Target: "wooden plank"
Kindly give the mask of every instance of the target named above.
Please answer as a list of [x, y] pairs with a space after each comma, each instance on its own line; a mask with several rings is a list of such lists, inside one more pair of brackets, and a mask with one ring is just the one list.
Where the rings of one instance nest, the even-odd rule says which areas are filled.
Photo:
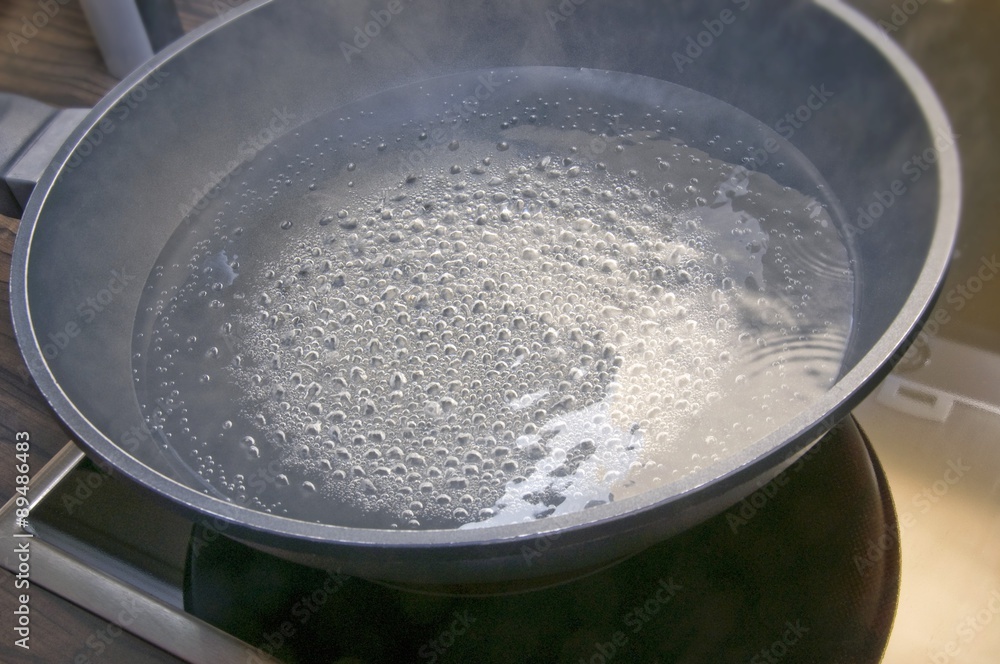
[[[18, 93], [59, 107], [92, 106], [118, 81], [108, 73], [76, 0], [61, 5], [45, 26], [24, 43], [19, 40], [24, 17], [28, 20], [41, 9], [36, 0], [4, 0], [0, 5], [0, 91]], [[131, 664], [172, 664], [180, 660], [41, 588], [31, 587], [31, 651], [13, 646], [14, 615], [10, 611], [18, 604], [13, 575], [0, 569], [0, 603], [4, 616], [0, 623], [0, 661], [9, 663], [92, 662]], [[15, 489], [14, 433], [27, 430], [32, 435], [31, 468], [36, 471], [72, 437], [54, 414], [35, 386], [22, 359], [14, 336], [9, 304], [9, 283], [11, 252], [19, 221], [0, 215], [0, 502], [6, 502]], [[218, 15], [211, 0], [178, 0], [177, 5], [186, 31]], [[241, 4], [242, 0], [226, 0], [226, 4]]]

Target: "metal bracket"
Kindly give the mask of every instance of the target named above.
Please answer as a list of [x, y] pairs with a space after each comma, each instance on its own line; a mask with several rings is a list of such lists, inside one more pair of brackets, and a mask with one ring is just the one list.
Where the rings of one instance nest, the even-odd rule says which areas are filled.
[[76, 129], [91, 109], [60, 109], [50, 116], [46, 125], [37, 133], [26, 147], [6, 169], [2, 176], [18, 207], [15, 214], [9, 214], [5, 209], [4, 214], [19, 217], [38, 182], [58, 151], [72, 132]]
[[[256, 662], [277, 664], [277, 660], [211, 625], [158, 600], [117, 579], [87, 566], [58, 548], [34, 536], [29, 518], [25, 528], [18, 524], [15, 496], [0, 509], [0, 539], [3, 549], [0, 566], [17, 575], [20, 561], [14, 547], [28, 542], [30, 581], [145, 640], [183, 660], [195, 664], [243, 664], [251, 657]], [[71, 441], [39, 471], [29, 484], [29, 514], [86, 456]]]

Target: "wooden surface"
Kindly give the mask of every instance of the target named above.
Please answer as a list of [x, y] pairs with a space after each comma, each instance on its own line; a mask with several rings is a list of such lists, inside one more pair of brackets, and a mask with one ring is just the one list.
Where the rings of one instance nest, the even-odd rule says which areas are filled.
[[[61, 6], [45, 27], [26, 43], [18, 42], [16, 53], [8, 33], [19, 34], [23, 17], [30, 17], [40, 10], [37, 0], [0, 0], [0, 91], [13, 92], [61, 107], [86, 107], [94, 104], [118, 81], [107, 72], [77, 0]], [[60, 662], [123, 664], [160, 664], [180, 661], [127, 632], [119, 633], [113, 626], [109, 634], [107, 622], [36, 586], [32, 586], [30, 607], [32, 614], [30, 652], [14, 646], [12, 610], [16, 605], [13, 575], [0, 569], [0, 663], [47, 663]], [[14, 493], [15, 464], [12, 445], [16, 431], [29, 431], [32, 440], [31, 467], [33, 474], [70, 439], [70, 435], [50, 410], [31, 380], [14, 339], [9, 304], [10, 256], [19, 221], [0, 216], [0, 451], [0, 502], [5, 502]], [[230, 0], [214, 3], [210, 0], [178, 0], [176, 4], [186, 31], [217, 15], [215, 6], [237, 6], [243, 0]]]
[[[959, 244], [970, 270], [977, 266], [979, 254], [996, 252], [1000, 241], [1000, 225], [995, 221], [997, 167], [994, 157], [1000, 150], [996, 118], [1000, 115], [1000, 91], [997, 63], [1000, 58], [1000, 41], [993, 36], [1000, 19], [1000, 4], [992, 0], [957, 0], [949, 3], [928, 3], [894, 36], [912, 54], [941, 93], [960, 137], [965, 179], [965, 228]], [[0, 90], [22, 94], [58, 106], [88, 106], [94, 104], [117, 81], [107, 72], [76, 0], [69, 0], [32, 39], [14, 49], [8, 35], [20, 31], [22, 19], [39, 11], [38, 0], [0, 0]], [[92, 662], [121, 663], [173, 662], [177, 660], [127, 633], [117, 637], [99, 653], [88, 643], [97, 644], [108, 623], [40, 589], [32, 588], [32, 648], [29, 652], [13, 647], [13, 578], [4, 571], [0, 575], [0, 662]], [[34, 473], [69, 439], [69, 433], [59, 424], [31, 381], [14, 340], [8, 302], [8, 274], [17, 220], [0, 217], [0, 501], [6, 501], [14, 489], [14, 461], [11, 446], [16, 431], [29, 431], [33, 439], [31, 465]], [[1000, 287], [973, 300], [963, 316], [972, 327], [1000, 330]], [[216, 7], [240, 4], [240, 0], [176, 0], [186, 30], [216, 16]], [[890, 16], [892, 0], [857, 0], [853, 3], [874, 19]], [[951, 275], [955, 284], [968, 277], [966, 263], [960, 259]]]

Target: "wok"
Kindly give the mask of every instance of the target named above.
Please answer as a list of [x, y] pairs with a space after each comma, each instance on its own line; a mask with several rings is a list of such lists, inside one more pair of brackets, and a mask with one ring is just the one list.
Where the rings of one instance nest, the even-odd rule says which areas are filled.
[[[467, 3], [289, 2], [278, 0], [240, 7], [184, 37], [120, 83], [74, 130], [46, 169], [25, 208], [13, 255], [11, 297], [15, 331], [28, 367], [44, 395], [88, 452], [219, 532], [286, 558], [355, 575], [406, 583], [462, 584], [558, 576], [601, 566], [642, 549], [736, 504], [797, 460], [877, 384], [916, 333], [942, 282], [959, 217], [959, 168], [946, 115], [923, 76], [879, 30], [841, 2], [566, 2]], [[835, 384], [773, 430], [678, 477], [659, 481], [638, 494], [562, 514], [483, 528], [365, 528], [324, 522], [311, 513], [250, 504], [219, 492], [180, 450], [184, 442], [154, 434], [137, 392], [134, 360], [147, 282], [179, 227], [231, 203], [233, 187], [273, 186], [306, 165], [298, 152], [321, 142], [344, 109], [372, 108], [402, 122], [429, 111], [404, 86], [423, 81], [460, 110], [466, 98], [476, 111], [460, 122], [489, 109], [492, 78], [528, 66], [561, 67], [568, 77], [594, 70], [620, 72], [636, 80], [665, 82], [703, 150], [711, 152], [711, 137], [739, 127], [751, 149], [781, 131], [788, 161], [808, 163], [835, 194], [829, 207], [854, 229], [848, 233], [855, 287], [850, 336]], [[752, 163], [759, 172], [781, 183], [785, 164], [775, 159]], [[719, 118], [702, 110], [708, 97], [724, 102]], [[244, 226], [279, 221], [250, 210]], [[260, 474], [272, 491], [280, 466]], [[911, 177], [914, 155], [926, 155], [918, 176]], [[393, 176], [406, 178], [406, 154]]]

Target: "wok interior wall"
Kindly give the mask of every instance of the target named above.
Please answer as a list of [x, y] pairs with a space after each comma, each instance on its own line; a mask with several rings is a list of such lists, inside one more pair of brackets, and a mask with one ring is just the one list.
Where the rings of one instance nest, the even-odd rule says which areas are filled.
[[[132, 326], [143, 285], [160, 250], [190, 208], [242, 160], [254, 157], [245, 147], [274, 131], [287, 131], [349, 101], [411, 80], [482, 67], [530, 65], [581, 66], [642, 74], [675, 82], [723, 99], [772, 126], [798, 111], [816, 89], [829, 91], [828, 99], [794, 130], [790, 140], [816, 164], [839, 197], [852, 232], [860, 290], [849, 367], [862, 357], [892, 323], [919, 275], [931, 240], [938, 200], [937, 171], [933, 166], [915, 179], [903, 171], [909, 159], [934, 145], [911, 95], [871, 46], [810, 2], [762, 3], [712, 2], [587, 2], [554, 21], [555, 4], [521, 1], [486, 8], [459, 0], [431, 4], [406, 4], [358, 53], [347, 59], [344, 48], [384, 5], [379, 2], [313, 2], [293, 6], [280, 0], [253, 10], [178, 52], [112, 107], [81, 142], [77, 155], [61, 154], [69, 166], [44, 203], [29, 266], [29, 289], [34, 327], [49, 367], [67, 395], [102, 433], [118, 442], [141, 424], [130, 375]], [[733, 19], [699, 51], [684, 49], [726, 10]], [[174, 474], [150, 438], [134, 454], [163, 473]], [[873, 204], [898, 181], [906, 188], [876, 216]], [[776, 160], [757, 166], [780, 180]], [[688, 63], [674, 56], [699, 52]]]

